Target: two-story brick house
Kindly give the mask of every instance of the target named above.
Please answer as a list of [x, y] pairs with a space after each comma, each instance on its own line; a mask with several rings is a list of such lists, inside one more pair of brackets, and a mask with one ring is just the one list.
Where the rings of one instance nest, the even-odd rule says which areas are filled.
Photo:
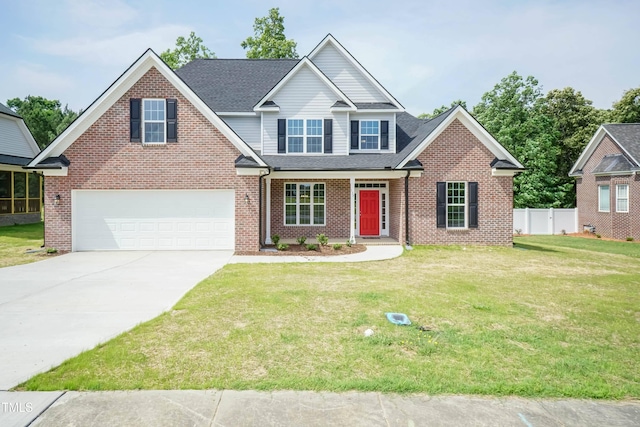
[[319, 233], [341, 240], [387, 236], [404, 244], [512, 244], [512, 178], [523, 166], [460, 106], [427, 121], [415, 118], [330, 34], [308, 55], [299, 60], [198, 59], [173, 72], [150, 50], [146, 52], [71, 125], [28, 166], [46, 174], [46, 245], [65, 250], [153, 249], [234, 249], [240, 251], [256, 251], [276, 233], [283, 238], [312, 237]]

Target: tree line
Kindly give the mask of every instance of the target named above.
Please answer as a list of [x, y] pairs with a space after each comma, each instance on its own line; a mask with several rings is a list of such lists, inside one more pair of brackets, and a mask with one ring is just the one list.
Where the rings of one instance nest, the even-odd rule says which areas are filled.
[[[514, 71], [483, 95], [480, 102], [470, 110], [471, 114], [511, 153], [525, 166], [526, 170], [514, 177], [514, 208], [569, 208], [575, 206], [574, 180], [568, 176], [569, 170], [599, 126], [604, 123], [640, 123], [640, 88], [630, 89], [608, 110], [597, 109], [578, 91], [570, 87], [551, 90], [545, 96], [539, 82], [532, 75], [524, 78]], [[37, 96], [28, 96], [23, 100], [16, 98], [7, 101], [8, 106], [23, 117], [39, 146], [43, 149], [81, 113], [62, 106], [59, 100], [50, 100]], [[298, 58], [295, 41], [285, 37], [284, 17], [280, 15], [278, 8], [272, 8], [266, 17], [256, 18], [253, 26], [254, 34], [241, 42], [241, 47], [246, 50], [246, 58]], [[175, 48], [164, 51], [159, 55], [172, 69], [176, 69], [195, 59], [216, 57], [214, 52], [205, 46], [202, 39], [192, 32], [187, 38], [181, 36], [177, 38]], [[468, 106], [463, 100], [456, 100], [449, 106], [444, 105], [417, 117], [427, 119], [436, 116], [456, 105]]]
[[[523, 164], [526, 170], [514, 177], [514, 208], [571, 208], [575, 206], [575, 181], [567, 174], [600, 125], [604, 123], [640, 123], [640, 88], [628, 89], [610, 109], [598, 109], [578, 91], [571, 87], [550, 90], [545, 96], [537, 79], [531, 76], [524, 78], [514, 71], [483, 95], [480, 102], [471, 109], [471, 114], [511, 153]], [[421, 114], [419, 118], [431, 118], [452, 107], [443, 106], [428, 114]], [[457, 99], [450, 106], [459, 104], [466, 108], [466, 103]]]

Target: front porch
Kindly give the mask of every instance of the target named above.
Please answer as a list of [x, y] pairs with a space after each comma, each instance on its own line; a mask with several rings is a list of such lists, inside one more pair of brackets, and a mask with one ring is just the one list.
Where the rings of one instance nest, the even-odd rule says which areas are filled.
[[281, 243], [296, 244], [299, 237], [307, 237], [307, 243], [315, 243], [317, 234], [323, 234], [328, 237], [331, 244], [348, 242], [369, 245], [396, 245], [403, 242], [404, 220], [404, 179], [397, 175], [384, 179], [373, 177], [340, 179], [320, 174], [316, 177], [306, 176], [302, 179], [294, 176], [275, 179], [270, 177], [264, 178], [262, 243], [268, 245], [273, 243], [272, 236], [279, 235]]

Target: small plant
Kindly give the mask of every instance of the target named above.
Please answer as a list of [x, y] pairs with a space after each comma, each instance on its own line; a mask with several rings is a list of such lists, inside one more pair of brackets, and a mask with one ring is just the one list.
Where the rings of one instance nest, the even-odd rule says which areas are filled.
[[288, 244], [284, 243], [280, 243], [276, 245], [277, 250], [280, 251], [284, 251], [288, 250], [289, 246]]
[[514, 230], [516, 234], [517, 235], [521, 235], [522, 233], [522, 229], [516, 229]]
[[52, 247], [48, 248], [46, 250], [47, 255], [48, 254], [53, 254], [57, 253], [57, 249]]
[[306, 236], [302, 236], [297, 238], [297, 241], [299, 245], [304, 245], [306, 241], [307, 237]]
[[353, 246], [352, 245], [351, 241], [349, 240], [346, 241], [346, 246], [349, 247]]
[[326, 246], [328, 243], [328, 238], [325, 234], [321, 233], [316, 235], [316, 238], [318, 242], [321, 246]]
[[596, 234], [596, 236], [599, 240], [601, 237], [601, 235], [600, 234]]
[[634, 239], [633, 237], [627, 237], [626, 240], [627, 241], [631, 242], [635, 240]]
[[332, 248], [335, 250], [340, 250], [342, 248], [342, 244], [336, 243], [332, 245]]
[[306, 244], [306, 249], [310, 251], [316, 251], [318, 248], [319, 247], [315, 244]]
[[276, 234], [271, 236], [271, 241], [272, 239], [273, 244], [277, 246], [280, 240], [280, 236]]

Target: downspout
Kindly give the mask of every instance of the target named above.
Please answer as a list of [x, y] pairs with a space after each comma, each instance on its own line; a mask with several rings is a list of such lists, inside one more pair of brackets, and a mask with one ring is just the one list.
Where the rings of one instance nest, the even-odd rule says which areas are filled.
[[269, 167], [266, 174], [262, 174], [262, 172], [259, 176], [259, 196], [258, 200], [259, 212], [259, 247], [261, 248], [263, 247], [262, 234], [262, 220], [263, 222], [262, 213], [262, 186], [263, 178], [271, 173], [271, 169]]
[[408, 251], [413, 249], [410, 243], [409, 222], [409, 177], [411, 172], [410, 169], [405, 177], [405, 247]]

